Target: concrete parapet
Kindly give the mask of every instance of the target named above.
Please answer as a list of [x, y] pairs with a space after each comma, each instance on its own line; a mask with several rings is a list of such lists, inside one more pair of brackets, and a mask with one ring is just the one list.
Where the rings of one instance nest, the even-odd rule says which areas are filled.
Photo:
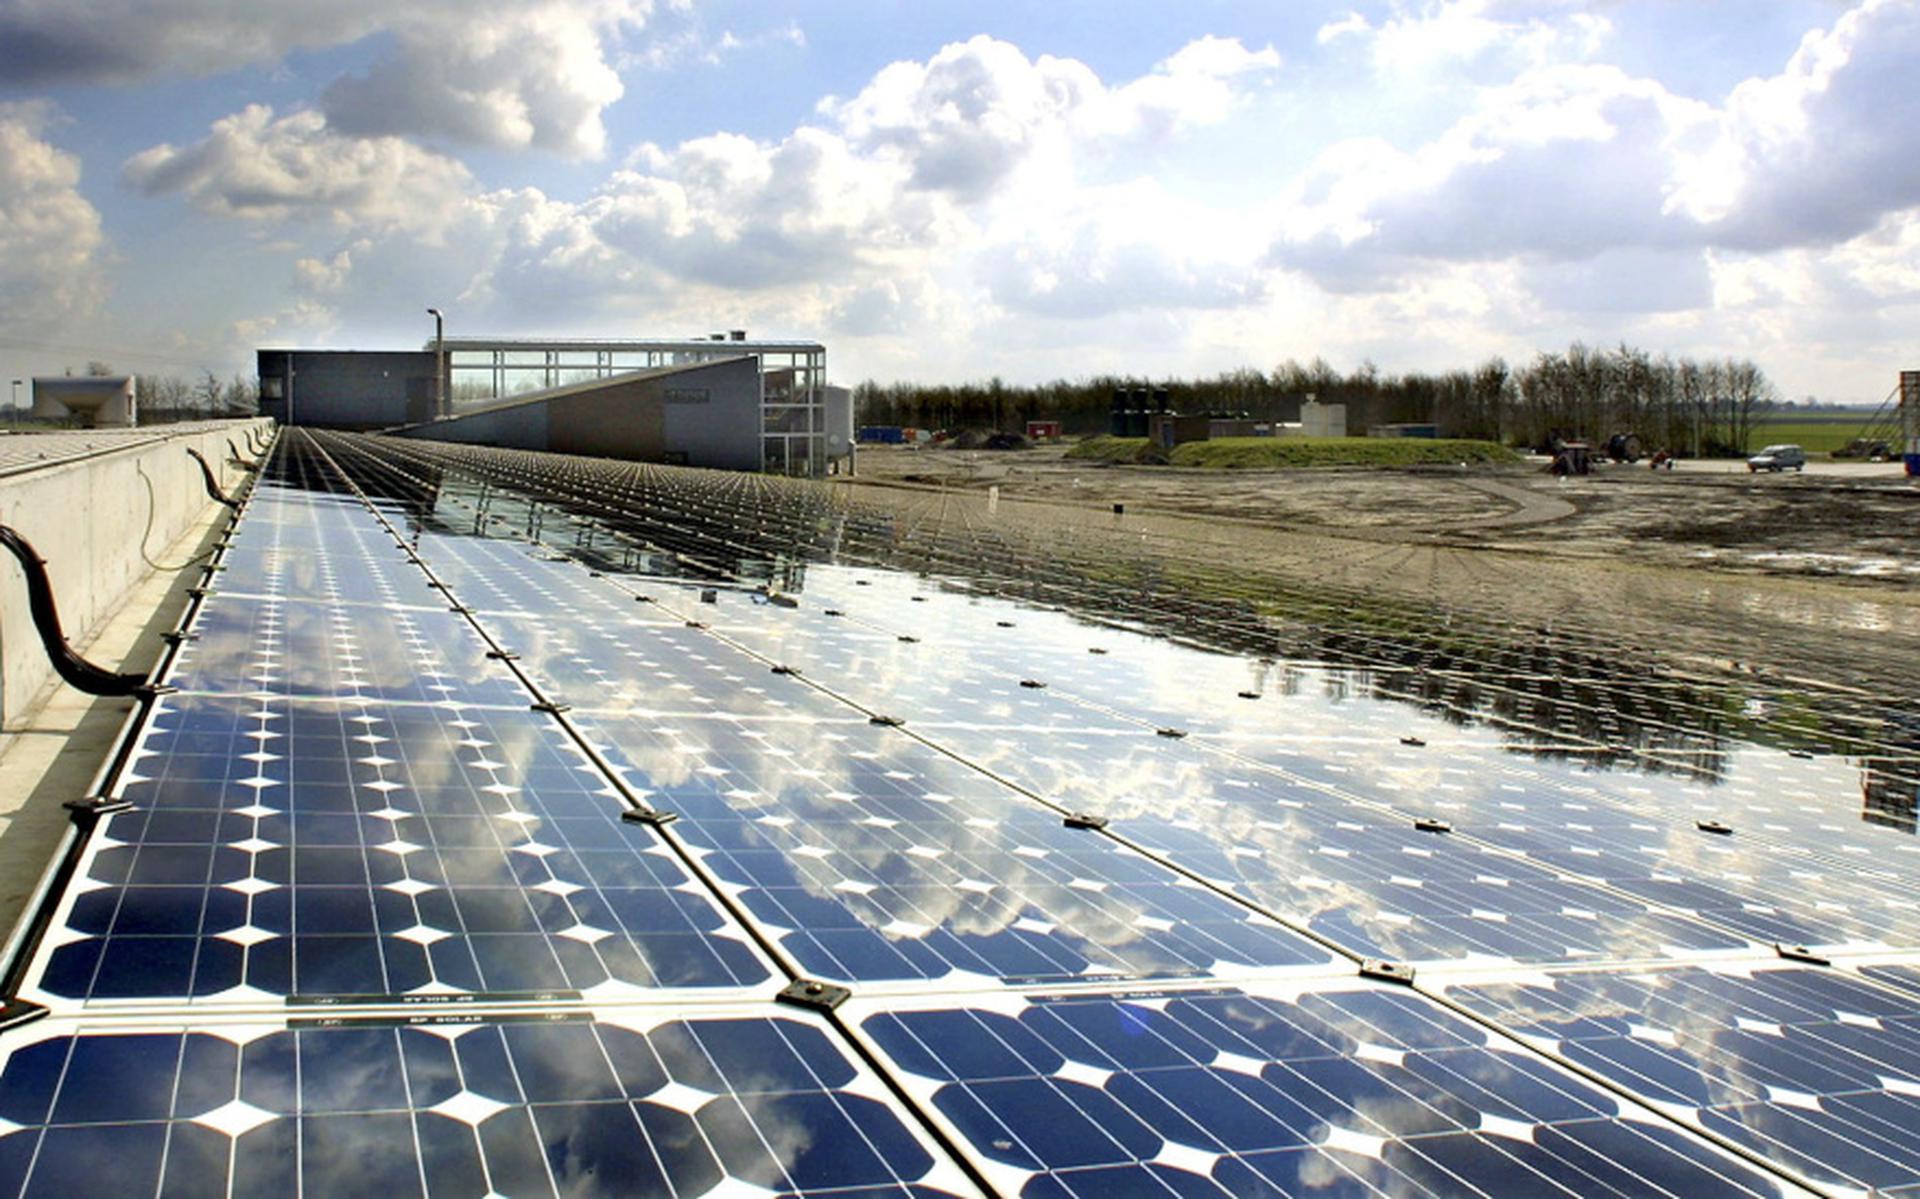
[[[211, 504], [199, 466], [186, 450], [197, 449], [212, 466], [223, 490], [230, 493], [241, 483], [245, 471], [230, 462], [229, 440], [246, 456], [244, 430], [253, 429], [255, 442], [272, 429], [270, 420], [201, 422], [171, 433], [163, 426], [147, 430], [152, 436], [84, 456], [0, 476], [0, 522], [14, 527], [46, 561], [64, 633], [76, 647], [83, 646], [102, 620], [111, 614], [166, 550]], [[18, 563], [8, 554], [0, 554], [0, 730], [13, 730], [55, 676], [28, 612], [25, 586]]]

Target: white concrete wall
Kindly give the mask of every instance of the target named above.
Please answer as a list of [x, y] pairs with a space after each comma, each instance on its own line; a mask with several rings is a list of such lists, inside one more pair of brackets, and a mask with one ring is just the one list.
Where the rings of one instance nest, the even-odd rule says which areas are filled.
[[[229, 421], [71, 462], [0, 478], [0, 522], [12, 526], [45, 559], [64, 633], [76, 647], [115, 609], [150, 568], [145, 558], [165, 563], [172, 543], [211, 506], [198, 465], [187, 452], [188, 446], [200, 450], [228, 495], [239, 486], [246, 472], [229, 464], [229, 438], [243, 456], [248, 455], [242, 430], [252, 427], [256, 444], [272, 429], [270, 420]], [[13, 730], [54, 674], [28, 610], [25, 582], [14, 555], [0, 550], [0, 729]], [[164, 425], [152, 431], [164, 437]]]

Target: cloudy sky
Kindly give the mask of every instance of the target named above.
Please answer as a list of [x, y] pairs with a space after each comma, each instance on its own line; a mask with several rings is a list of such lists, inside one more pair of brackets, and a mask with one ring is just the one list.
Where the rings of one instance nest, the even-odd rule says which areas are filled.
[[836, 381], [1200, 372], [1323, 355], [1340, 368], [1437, 369], [1589, 340], [1685, 354], [1753, 356], [1790, 395], [1877, 402], [1920, 350], [1920, 0], [1184, 0], [862, 0], [0, 0], [0, 380], [102, 358], [125, 370], [250, 370], [254, 345], [419, 346], [439, 305], [455, 334], [678, 336], [725, 328], [826, 340]]

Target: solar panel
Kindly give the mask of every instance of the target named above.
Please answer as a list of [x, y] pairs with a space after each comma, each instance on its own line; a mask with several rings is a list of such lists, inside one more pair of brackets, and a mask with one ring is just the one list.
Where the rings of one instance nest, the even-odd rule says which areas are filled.
[[897, 732], [862, 720], [654, 719], [583, 710], [574, 713], [648, 802], [680, 816], [673, 829], [806, 975], [871, 983], [1183, 976], [1326, 964], [1331, 955], [1264, 916], [1220, 897], [1094, 831], [1065, 828], [1062, 818], [985, 776]]
[[853, 1001], [849, 1017], [922, 1106], [933, 1111], [1002, 1194], [1076, 1196], [1129, 1194], [1763, 1195], [1781, 1194], [1779, 1183], [1695, 1140], [1648, 1111], [1627, 1108], [1574, 1075], [1488, 1039], [1484, 1031], [1412, 992], [1349, 980], [1303, 988], [1244, 987], [1186, 991], [1049, 994], [930, 1003], [906, 999]]
[[455, 1014], [272, 1022], [242, 1018], [190, 1025], [150, 1023], [134, 1031], [51, 1019], [14, 1032], [0, 1049], [0, 1192], [21, 1195], [541, 1195], [628, 1194], [968, 1195], [974, 1187], [909, 1119], [903, 1119], [882, 1080], [844, 1049], [819, 1017], [719, 1007], [688, 1016], [647, 1008], [525, 1016]]
[[[132, 806], [91, 823], [20, 974], [19, 999], [0, 1014], [0, 1194], [115, 1189], [244, 1194], [386, 1189], [409, 1193], [950, 1194], [1765, 1194], [1920, 1183], [1898, 1130], [1917, 1094], [1914, 842], [1870, 795], [1910, 763], [1888, 711], [1849, 699], [1818, 734], [1871, 760], [1749, 745], [1691, 682], [1562, 663], [1465, 622], [1422, 642], [1418, 614], [1378, 608], [1355, 630], [1341, 589], [1185, 595], [1168, 529], [1092, 519], [1037, 531], [954, 516], [947, 499], [906, 493], [867, 501], [828, 487], [380, 439], [298, 434], [283, 440], [208, 578], [186, 639], [108, 794]], [[1341, 564], [1300, 557], [1307, 578], [1337, 579]]]
[[1557, 973], [1527, 982], [1445, 987], [1445, 994], [1661, 1107], [1685, 1125], [1715, 1132], [1823, 1186], [1890, 1188], [1910, 1185], [1920, 1167], [1920, 1153], [1910, 1133], [1920, 1119], [1920, 1017], [1911, 994], [1893, 992], [1839, 971], [1776, 964]]
[[608, 997], [654, 988], [766, 988], [773, 975], [748, 938], [649, 828], [619, 821], [620, 799], [548, 717], [520, 709], [178, 696], [161, 701], [117, 794], [135, 809], [106, 818], [88, 846], [42, 950], [27, 993], [59, 1000], [245, 1005], [274, 1000], [341, 1003], [391, 999]]
[[320, 603], [218, 593], [209, 599], [167, 682], [183, 691], [296, 697], [345, 697], [414, 702], [517, 703], [526, 692], [512, 675], [486, 657], [488, 648], [465, 618], [440, 607], [398, 604]]

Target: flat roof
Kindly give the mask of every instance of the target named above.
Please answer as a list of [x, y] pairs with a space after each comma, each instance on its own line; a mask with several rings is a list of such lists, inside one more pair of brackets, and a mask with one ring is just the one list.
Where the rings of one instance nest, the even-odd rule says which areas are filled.
[[[736, 340], [701, 338], [677, 339], [642, 338], [624, 339], [550, 338], [446, 338], [443, 345], [446, 352], [573, 350], [617, 351], [625, 350], [696, 351], [720, 347], [746, 353], [771, 350], [784, 351], [825, 351], [824, 343], [802, 340]], [[425, 349], [434, 349], [436, 343], [430, 338], [425, 345]]]

